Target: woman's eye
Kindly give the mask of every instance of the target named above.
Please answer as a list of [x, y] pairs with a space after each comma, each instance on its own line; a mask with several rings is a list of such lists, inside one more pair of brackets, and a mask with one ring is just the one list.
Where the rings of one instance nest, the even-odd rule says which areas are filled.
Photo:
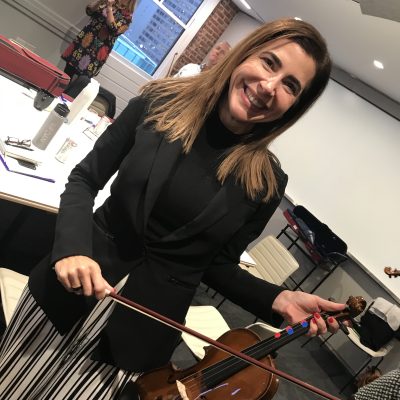
[[267, 57], [265, 58], [263, 58], [264, 63], [270, 68], [272, 69], [274, 65], [274, 64], [273, 60]]
[[292, 95], [297, 95], [298, 91], [298, 88], [296, 84], [291, 81], [287, 81], [286, 83], [285, 81], [285, 85], [288, 89]]

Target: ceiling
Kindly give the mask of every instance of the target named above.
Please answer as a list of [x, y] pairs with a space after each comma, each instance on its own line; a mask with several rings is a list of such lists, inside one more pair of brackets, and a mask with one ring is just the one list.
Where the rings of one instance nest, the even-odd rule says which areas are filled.
[[[299, 17], [317, 27], [327, 41], [334, 64], [339, 69], [338, 80], [343, 79], [351, 82], [346, 86], [358, 93], [356, 87], [368, 85], [367, 89], [371, 92], [371, 87], [378, 91], [374, 104], [381, 103], [380, 109], [384, 101], [389, 101], [393, 116], [400, 117], [400, 22], [363, 14], [359, 2], [354, 0], [246, 0], [252, 10], [247, 9], [239, 0], [232, 0], [242, 11], [260, 21], [266, 22], [283, 17]], [[390, 7], [386, 3], [390, 3], [391, 9], [388, 15], [393, 15], [393, 6], [400, 15], [400, 0], [361, 0], [364, 13], [369, 10], [365, 2], [381, 8]], [[384, 69], [377, 69], [373, 64], [373, 60], [380, 60], [384, 65]]]

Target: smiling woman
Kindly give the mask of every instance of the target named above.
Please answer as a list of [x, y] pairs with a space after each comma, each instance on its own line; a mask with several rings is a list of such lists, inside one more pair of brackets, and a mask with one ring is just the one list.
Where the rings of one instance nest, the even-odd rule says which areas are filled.
[[[272, 324], [279, 325], [284, 319], [291, 324], [309, 318], [308, 335], [337, 331], [338, 323], [334, 318], [322, 319], [321, 311], [341, 311], [345, 306], [299, 291], [293, 292], [260, 279], [239, 268], [240, 255], [263, 230], [282, 198], [288, 179], [275, 156], [267, 149], [270, 143], [303, 115], [323, 91], [328, 81], [331, 64], [324, 40], [312, 25], [291, 19], [284, 19], [262, 26], [245, 39], [214, 67], [191, 78], [168, 78], [149, 82], [97, 141], [93, 149], [72, 171], [61, 199], [52, 253], [35, 267], [0, 350], [0, 399], [20, 398], [77, 399], [117, 399], [127, 383], [141, 372], [167, 364], [179, 338], [177, 332], [123, 306], [112, 304], [105, 292], [114, 292], [116, 284], [127, 298], [180, 323], [184, 320], [198, 285], [202, 281], [245, 309]], [[117, 171], [110, 197], [93, 213], [93, 201], [98, 192]], [[22, 315], [35, 315], [28, 322]]]

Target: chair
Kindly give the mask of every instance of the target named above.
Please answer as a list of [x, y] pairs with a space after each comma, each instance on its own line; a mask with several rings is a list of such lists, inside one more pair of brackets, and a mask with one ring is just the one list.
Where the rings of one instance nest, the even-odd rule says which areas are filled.
[[299, 268], [299, 265], [297, 261], [293, 256], [283, 245], [279, 240], [272, 236], [267, 236], [254, 246], [248, 252], [251, 257], [255, 262], [255, 267], [246, 267], [248, 272], [255, 276], [277, 285], [282, 285], [291, 274]]
[[[313, 265], [311, 269], [299, 282], [295, 282], [292, 278], [290, 278], [295, 285], [294, 290], [298, 289], [302, 290], [301, 286], [317, 268], [328, 270], [319, 281], [309, 292], [314, 293], [318, 288], [334, 271], [340, 264], [347, 260], [347, 244], [342, 240], [325, 224], [320, 221], [304, 207], [299, 205], [292, 210], [288, 209], [282, 212], [287, 221], [287, 225], [280, 232], [277, 237], [279, 239], [283, 235], [291, 242], [287, 248], [289, 250], [294, 246], [306, 257], [310, 260]], [[302, 242], [303, 246], [298, 243]]]
[[[108, 90], [100, 86], [99, 91], [96, 97], [90, 106], [90, 108], [97, 112], [100, 117], [105, 115], [112, 119], [115, 115], [116, 109], [116, 96]], [[90, 82], [90, 78], [84, 75], [82, 75], [70, 83], [64, 93], [69, 96], [73, 99], [77, 97], [80, 93]]]
[[[342, 393], [346, 387], [354, 381], [356, 377], [360, 374], [363, 369], [367, 367], [373, 358], [381, 358], [375, 366], [378, 367], [383, 360], [383, 359], [389, 352], [394, 346], [393, 339], [388, 343], [380, 348], [379, 350], [375, 351], [365, 346], [361, 343], [360, 338], [356, 330], [349, 327], [348, 329], [349, 333], [347, 336], [352, 343], [367, 354], [367, 359], [358, 370], [346, 384], [341, 388], [340, 393]], [[324, 343], [329, 339], [331, 335], [323, 342]]]
[[[283, 245], [279, 240], [272, 236], [267, 236], [248, 251], [250, 257], [254, 260], [255, 264], [254, 266], [247, 264], [239, 263], [240, 267], [256, 277], [281, 286], [291, 274], [299, 268], [299, 265], [297, 261], [293, 256]], [[263, 326], [264, 330], [271, 332], [277, 332], [280, 330], [264, 322]], [[217, 306], [218, 309], [226, 299], [224, 297]], [[256, 316], [254, 323], [259, 319]]]
[[9, 269], [4, 268], [0, 268], [0, 287], [1, 303], [4, 315], [6, 325], [8, 325], [10, 321], [19, 299], [21, 295], [23, 290], [28, 282], [28, 276], [18, 273]]
[[103, 116], [105, 115], [112, 119], [114, 118], [116, 110], [116, 96], [112, 93], [106, 89], [100, 86], [99, 92], [92, 104], [91, 103], [90, 108], [96, 111], [99, 116]]
[[[185, 319], [185, 324], [187, 327], [199, 332], [208, 337], [215, 340], [230, 329], [220, 312], [214, 306], [190, 306]], [[209, 344], [184, 332], [182, 334], [182, 339], [197, 359], [202, 359], [205, 354], [204, 347], [209, 345]]]
[[[240, 263], [239, 266], [254, 276], [277, 285], [282, 285], [291, 274], [299, 268], [299, 264], [293, 256], [278, 239], [272, 236], [267, 236], [250, 249], [248, 252], [250, 256], [254, 261], [255, 265], [246, 264]], [[218, 309], [226, 299], [224, 297], [217, 306]], [[272, 329], [276, 329], [270, 325], [268, 325]], [[255, 318], [254, 322], [256, 322], [258, 318]]]
[[[279, 240], [272, 236], [267, 236], [249, 250], [248, 253], [255, 263], [255, 265], [240, 263], [239, 266], [254, 276], [277, 285], [282, 285], [291, 274], [299, 268], [299, 265], [297, 261], [293, 256], [283, 245]], [[226, 299], [224, 297], [217, 306], [218, 309]]]

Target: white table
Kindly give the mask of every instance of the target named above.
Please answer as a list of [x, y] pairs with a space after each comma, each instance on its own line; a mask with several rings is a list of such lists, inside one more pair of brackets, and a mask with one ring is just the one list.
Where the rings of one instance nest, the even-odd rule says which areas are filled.
[[[83, 131], [90, 126], [89, 122], [81, 121], [75, 121], [70, 125], [64, 124], [57, 133], [45, 151], [43, 165], [49, 172], [49, 176], [54, 177], [57, 182], [54, 183], [9, 172], [0, 164], [0, 198], [55, 213], [58, 211], [60, 195], [63, 191], [70, 171], [87, 153], [92, 148], [94, 143]], [[7, 135], [23, 139], [32, 139], [48, 115], [50, 111], [38, 111], [33, 106], [33, 99], [36, 94], [34, 90], [26, 88], [0, 75], [0, 101], [1, 123], [0, 137], [4, 139]], [[68, 137], [74, 140], [78, 145], [71, 153], [65, 164], [59, 162], [54, 157], [61, 146]], [[106, 188], [103, 195], [98, 198], [96, 205], [108, 194]], [[91, 119], [89, 113], [86, 119]], [[52, 105], [57, 104], [56, 99]]]

